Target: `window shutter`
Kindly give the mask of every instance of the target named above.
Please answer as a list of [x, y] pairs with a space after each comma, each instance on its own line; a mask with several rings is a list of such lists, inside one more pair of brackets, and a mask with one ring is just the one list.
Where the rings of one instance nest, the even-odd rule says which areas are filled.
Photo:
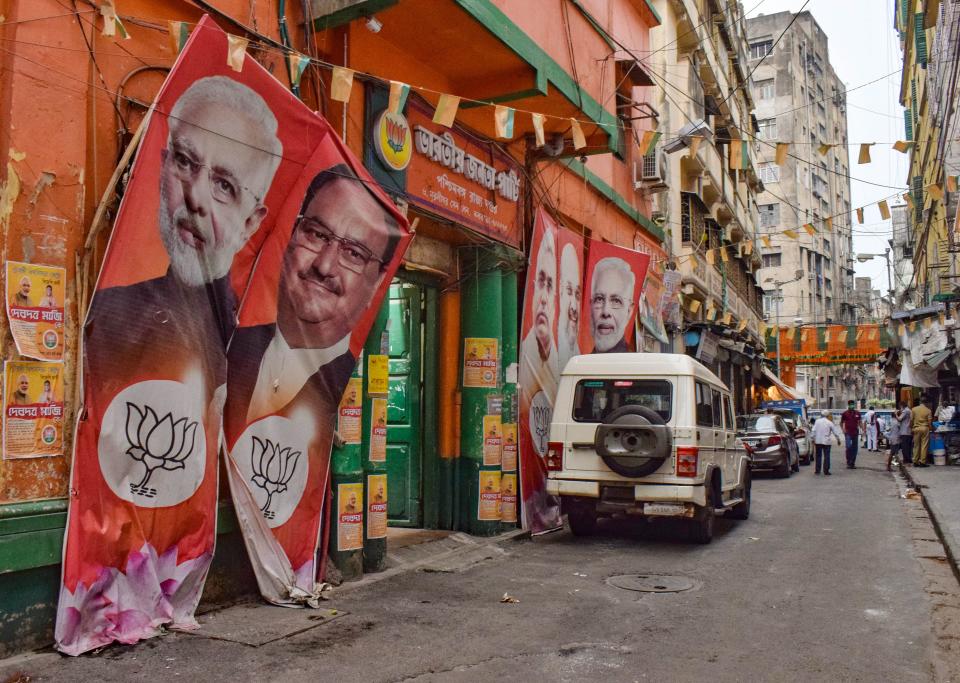
[[914, 29], [915, 35], [916, 57], [916, 63], [923, 65], [927, 65], [927, 48], [926, 35], [924, 27], [924, 17], [923, 12], [919, 12], [914, 15], [915, 23]]
[[912, 112], [910, 108], [904, 109], [904, 118], [906, 141], [912, 141], [913, 139]]

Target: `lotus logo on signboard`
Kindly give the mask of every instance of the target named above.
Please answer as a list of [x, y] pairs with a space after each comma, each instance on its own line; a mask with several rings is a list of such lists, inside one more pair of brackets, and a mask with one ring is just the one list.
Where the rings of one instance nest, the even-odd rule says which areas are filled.
[[403, 115], [384, 110], [379, 117], [375, 129], [374, 145], [378, 157], [388, 168], [394, 171], [402, 171], [409, 165], [412, 155], [412, 137], [410, 127], [406, 119]]

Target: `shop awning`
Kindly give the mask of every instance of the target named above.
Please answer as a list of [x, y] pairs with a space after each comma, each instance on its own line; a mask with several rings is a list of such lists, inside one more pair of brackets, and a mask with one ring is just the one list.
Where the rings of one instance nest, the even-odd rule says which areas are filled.
[[[762, 371], [765, 378], [769, 380], [773, 385], [770, 392], [772, 400], [805, 400], [809, 403], [812, 403], [812, 398], [804, 395], [795, 388], [787, 385], [776, 375], [767, 368], [763, 366]], [[781, 394], [780, 398], [775, 398], [771, 395], [775, 392]]]

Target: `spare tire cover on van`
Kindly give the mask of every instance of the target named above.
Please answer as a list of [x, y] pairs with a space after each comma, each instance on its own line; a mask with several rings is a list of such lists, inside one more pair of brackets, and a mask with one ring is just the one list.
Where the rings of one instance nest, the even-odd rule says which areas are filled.
[[648, 475], [656, 471], [670, 454], [672, 450], [672, 439], [670, 429], [656, 411], [643, 406], [628, 405], [621, 407], [609, 414], [597, 428], [594, 443], [596, 451], [606, 465], [614, 472], [622, 476], [634, 478]]

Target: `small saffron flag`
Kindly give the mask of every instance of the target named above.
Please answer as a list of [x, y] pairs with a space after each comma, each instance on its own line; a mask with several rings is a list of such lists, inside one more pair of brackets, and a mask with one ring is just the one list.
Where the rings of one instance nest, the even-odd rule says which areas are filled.
[[768, 249], [772, 247], [771, 239], [770, 237], [765, 235], [761, 237], [761, 241], [764, 247], [768, 248]]
[[908, 141], [896, 141], [892, 147], [895, 151], [902, 153], [908, 153], [913, 144], [912, 142]]
[[689, 303], [689, 311], [694, 314], [698, 312], [701, 306], [700, 300], [696, 299], [691, 299]]
[[939, 201], [943, 199], [943, 188], [938, 184], [934, 183], [928, 186], [927, 190], [930, 195], [934, 200]]
[[249, 40], [245, 38], [228, 34], [227, 64], [233, 70], [241, 73], [246, 54], [246, 50]]
[[807, 223], [802, 226], [803, 228], [809, 235], [814, 236], [816, 233], [815, 227], [810, 223]]
[[496, 105], [494, 109], [496, 137], [504, 139], [512, 139], [514, 136], [514, 128], [515, 110], [509, 107], [500, 105]]
[[915, 207], [913, 198], [912, 193], [907, 192], [902, 195], [902, 196], [911, 210]]
[[826, 228], [829, 232], [833, 230], [833, 226], [832, 217], [825, 217], [824, 221]]
[[118, 16], [114, 4], [114, 0], [104, 0], [103, 4], [100, 6], [99, 11], [103, 18], [104, 23], [102, 35], [109, 37], [118, 36], [125, 40], [130, 38], [130, 37]]
[[728, 263], [730, 261], [727, 247], [720, 247], [719, 250], [721, 258], [724, 263]]
[[706, 260], [709, 266], [715, 265], [716, 261], [716, 256], [715, 251], [712, 249], [706, 252]]
[[754, 247], [753, 241], [746, 241], [743, 246], [744, 252], [748, 256], [752, 254]]
[[742, 156], [742, 141], [738, 139], [731, 139], [729, 145], [729, 168], [733, 170], [743, 169]]
[[532, 123], [535, 135], [536, 147], [543, 147], [545, 143], [545, 134], [544, 129], [545, 115], [538, 113], [532, 113], [531, 115]]
[[641, 146], [644, 156], [646, 156], [654, 153], [656, 149], [656, 146], [662, 136], [662, 133], [658, 131], [645, 131], [643, 137]]
[[886, 200], [881, 200], [878, 202], [878, 206], [882, 220], [889, 220], [891, 215], [889, 207]]
[[860, 146], [858, 160], [858, 164], [867, 164], [871, 163], [870, 148], [874, 143], [862, 143]]
[[455, 120], [461, 99], [458, 95], [441, 94], [433, 117], [433, 122], [448, 128], [452, 126]]
[[699, 266], [699, 260], [696, 255], [695, 253], [690, 253], [692, 254], [689, 254], [692, 267], [696, 270]]
[[829, 152], [833, 145], [825, 143], [818, 146], [818, 152], [821, 156], [825, 156]]
[[291, 52], [286, 55], [287, 64], [291, 87], [295, 88], [299, 87], [303, 74], [310, 61], [309, 57], [295, 52]]
[[716, 309], [711, 306], [708, 306], [706, 313], [708, 321], [713, 321], [716, 319], [718, 312]]
[[776, 149], [775, 162], [778, 166], [782, 166], [786, 163], [787, 157], [789, 150], [789, 143], [777, 143]]
[[927, 329], [931, 328], [932, 327], [933, 319], [929, 317], [927, 317], [923, 319], [923, 327]]
[[856, 209], [857, 219], [858, 219], [858, 223], [862, 225], [864, 222], [864, 209], [861, 207]]
[[402, 82], [391, 80], [390, 85], [388, 105], [389, 111], [396, 114], [402, 114], [409, 94], [410, 88], [408, 84]]
[[739, 332], [743, 332], [746, 329], [748, 321], [744, 317], [740, 322], [737, 328]]
[[957, 180], [957, 176], [953, 175], [948, 175], [946, 181], [946, 187], [948, 192], [956, 193], [958, 186]]
[[178, 55], [183, 48], [190, 33], [189, 23], [181, 21], [168, 21], [168, 31], [169, 43], [171, 50], [174, 55]]
[[344, 67], [334, 67], [331, 79], [331, 99], [335, 101], [346, 103], [350, 100], [352, 90], [354, 74], [354, 70]]
[[798, 238], [798, 234], [795, 230], [787, 229], [783, 231], [784, 235], [791, 239], [796, 239]]
[[729, 325], [732, 321], [732, 314], [729, 310], [723, 314], [721, 321], [723, 325]]
[[571, 127], [571, 131], [574, 148], [576, 150], [586, 147], [586, 140], [579, 122], [575, 118], [570, 118]]
[[838, 341], [842, 343], [845, 342], [848, 335], [848, 328], [844, 328], [840, 330], [838, 337]]
[[689, 149], [689, 157], [695, 157], [697, 154], [700, 145], [703, 139], [703, 136], [691, 136], [690, 140]]

